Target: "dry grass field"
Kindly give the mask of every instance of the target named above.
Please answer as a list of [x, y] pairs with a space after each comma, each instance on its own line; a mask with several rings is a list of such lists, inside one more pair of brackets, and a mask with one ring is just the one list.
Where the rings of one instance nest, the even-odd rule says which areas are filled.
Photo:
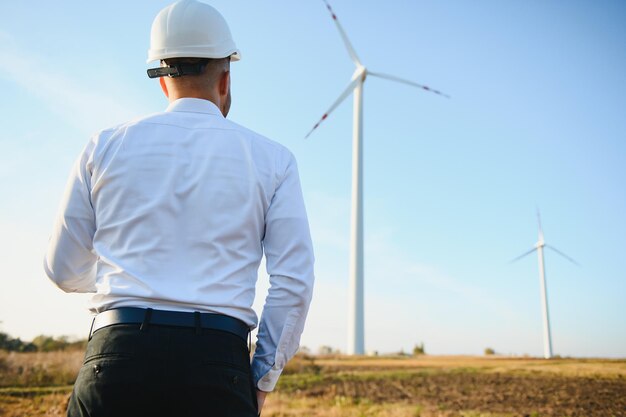
[[[626, 416], [626, 360], [580, 359], [561, 359], [545, 360], [532, 358], [440, 356], [400, 357], [317, 357], [297, 356], [288, 366], [275, 393], [269, 395], [263, 415], [268, 417], [289, 416], [325, 416], [448, 417], [453, 416], [476, 417], [565, 417], [615, 417]], [[62, 416], [71, 387], [71, 383], [80, 365], [82, 353], [78, 352], [57, 352], [53, 353], [0, 354], [0, 416], [14, 417], [35, 416]]]

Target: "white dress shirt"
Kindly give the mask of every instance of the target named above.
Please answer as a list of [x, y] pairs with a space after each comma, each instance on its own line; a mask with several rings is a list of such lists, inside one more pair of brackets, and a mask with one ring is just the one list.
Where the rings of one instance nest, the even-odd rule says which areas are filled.
[[65, 291], [94, 293], [90, 309], [94, 314], [113, 308], [129, 306], [179, 311], [218, 313], [238, 318], [254, 329], [259, 321], [252, 308], [259, 265], [264, 252], [271, 285], [261, 318], [252, 370], [258, 389], [272, 391], [282, 370], [297, 350], [312, 294], [314, 257], [296, 162], [291, 152], [281, 145], [225, 119], [217, 107], [208, 100], [184, 98], [172, 102], [166, 111], [102, 131], [91, 139], [73, 167], [55, 224], [44, 263], [45, 272], [55, 284]]

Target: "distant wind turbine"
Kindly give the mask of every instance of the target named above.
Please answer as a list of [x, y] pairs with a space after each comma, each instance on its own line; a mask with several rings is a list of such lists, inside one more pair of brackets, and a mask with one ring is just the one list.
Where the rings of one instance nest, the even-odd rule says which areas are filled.
[[341, 25], [328, 2], [323, 0], [335, 23], [350, 56], [356, 67], [350, 83], [328, 110], [306, 135], [307, 138], [346, 98], [350, 93], [354, 92], [353, 128], [352, 183], [351, 236], [350, 271], [350, 299], [348, 349], [347, 354], [365, 354], [364, 339], [364, 312], [363, 289], [363, 187], [362, 182], [363, 170], [362, 159], [363, 155], [362, 140], [363, 125], [362, 118], [363, 85], [367, 75], [378, 77], [405, 84], [449, 98], [448, 96], [427, 86], [420, 84], [391, 75], [369, 71], [361, 62]]
[[553, 356], [551, 335], [548, 306], [546, 282], [544, 254], [544, 247], [547, 247], [576, 265], [580, 266], [576, 261], [562, 252], [552, 246], [545, 243], [544, 237], [541, 224], [541, 220], [539, 211], [537, 211], [538, 227], [538, 242], [536, 243], [534, 248], [517, 257], [510, 261], [510, 264], [521, 259], [535, 251], [538, 253], [540, 279], [542, 302], [543, 322], [544, 344], [544, 358], [548, 359]]

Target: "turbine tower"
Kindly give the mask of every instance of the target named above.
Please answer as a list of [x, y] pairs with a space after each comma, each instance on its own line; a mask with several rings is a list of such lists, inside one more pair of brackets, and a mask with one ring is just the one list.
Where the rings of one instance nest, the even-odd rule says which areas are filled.
[[347, 87], [321, 118], [306, 135], [307, 139], [315, 129], [353, 92], [353, 142], [352, 165], [352, 188], [350, 270], [349, 331], [347, 353], [351, 355], [361, 355], [365, 353], [364, 336], [364, 291], [363, 278], [364, 274], [363, 261], [363, 150], [362, 142], [363, 130], [363, 85], [368, 75], [390, 80], [408, 85], [449, 98], [448, 96], [427, 86], [387, 74], [369, 71], [360, 61], [345, 32], [328, 2], [323, 0], [336, 26], [350, 56], [356, 67], [351, 80]]
[[535, 251], [537, 251], [538, 257], [540, 280], [541, 298], [542, 302], [543, 324], [544, 354], [544, 358], [549, 359], [553, 356], [552, 344], [549, 315], [545, 269], [544, 248], [549, 248], [576, 265], [580, 265], [577, 262], [557, 249], [545, 243], [541, 222], [540, 214], [538, 209], [537, 213], [538, 225], [538, 241], [533, 249], [530, 250], [512, 260], [511, 263], [515, 262], [521, 259]]

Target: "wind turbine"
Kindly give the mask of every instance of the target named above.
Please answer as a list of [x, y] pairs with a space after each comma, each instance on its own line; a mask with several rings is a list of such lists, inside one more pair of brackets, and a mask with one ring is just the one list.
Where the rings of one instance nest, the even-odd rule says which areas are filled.
[[336, 26], [350, 56], [356, 67], [351, 80], [347, 87], [307, 134], [306, 138], [343, 102], [350, 93], [354, 92], [353, 111], [353, 136], [351, 232], [350, 275], [350, 299], [348, 348], [347, 353], [361, 355], [365, 353], [364, 340], [364, 312], [363, 289], [363, 165], [363, 149], [362, 145], [363, 127], [363, 85], [367, 76], [369, 75], [405, 84], [449, 98], [447, 95], [421, 84], [392, 75], [370, 71], [362, 64], [357, 55], [345, 32], [328, 2], [323, 0]]
[[544, 237], [541, 225], [541, 220], [539, 210], [537, 210], [538, 228], [538, 241], [532, 249], [512, 260], [511, 263], [515, 262], [536, 251], [538, 255], [542, 303], [544, 344], [544, 358], [549, 359], [553, 356], [548, 306], [545, 271], [544, 248], [549, 248], [576, 265], [580, 265], [577, 262], [567, 255], [552, 246], [545, 243]]

